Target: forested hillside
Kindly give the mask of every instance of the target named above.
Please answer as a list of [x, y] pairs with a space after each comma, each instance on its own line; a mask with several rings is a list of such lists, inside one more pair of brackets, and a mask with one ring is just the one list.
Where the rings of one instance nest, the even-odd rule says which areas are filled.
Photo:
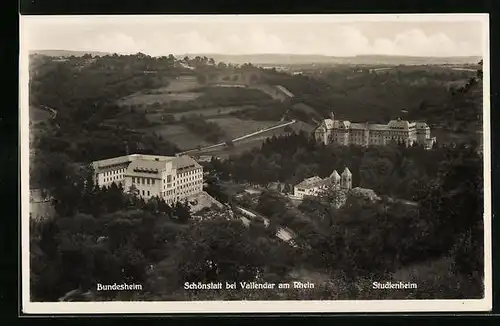
[[481, 101], [482, 93], [480, 71], [456, 70], [447, 67], [421, 66], [412, 67], [398, 66], [380, 70], [361, 67], [340, 67], [320, 69], [316, 73], [292, 75], [286, 73], [269, 71], [262, 77], [267, 83], [283, 85], [295, 95], [294, 102], [302, 102], [312, 107], [325, 118], [332, 111], [340, 119], [355, 121], [367, 121], [375, 123], [384, 123], [398, 117], [416, 120], [425, 120], [434, 125], [444, 127], [459, 126], [453, 129], [466, 130], [471, 124], [477, 126], [478, 116], [478, 107], [482, 113]]
[[[185, 72], [186, 68], [176, 67], [174, 57], [153, 58], [139, 54], [132, 56], [116, 56], [94, 57], [87, 55], [80, 57], [70, 57], [65, 62], [44, 56], [32, 56], [30, 63], [30, 108], [42, 107], [51, 109], [58, 113], [52, 119], [36, 126], [32, 133], [32, 150], [40, 149], [47, 153], [65, 152], [72, 161], [85, 162], [106, 157], [125, 154], [127, 148], [133, 152], [158, 152], [172, 155], [176, 147], [166, 141], [161, 142], [153, 137], [135, 132], [132, 128], [149, 124], [143, 112], [129, 112], [123, 116], [123, 110], [114, 102], [118, 99], [142, 89], [154, 88], [164, 84], [164, 77], [177, 76]], [[121, 118], [121, 126], [110, 126], [104, 122], [107, 118]], [[153, 69], [159, 72], [155, 74], [145, 73]]]
[[[429, 151], [419, 147], [406, 148], [402, 145], [367, 148], [353, 146], [347, 147], [325, 146], [317, 143], [307, 135], [299, 134], [274, 138], [265, 142], [262, 148], [225, 161], [214, 160], [206, 167], [221, 180], [258, 184], [267, 184], [273, 181], [285, 182], [287, 191], [291, 192], [295, 183], [312, 176], [327, 177], [335, 169], [341, 172], [346, 166], [353, 172], [353, 187], [373, 188], [382, 200], [374, 203], [350, 197], [340, 210], [332, 204], [335, 193], [326, 194], [324, 198], [304, 200], [298, 207], [299, 211], [291, 209], [291, 202], [274, 191], [263, 192], [254, 208], [270, 218], [271, 224], [284, 225], [296, 231], [303, 246], [311, 250], [311, 254], [304, 253], [308, 268], [328, 268], [337, 279], [344, 279], [360, 285], [362, 298], [388, 298], [383, 293], [366, 289], [373, 279], [399, 280], [396, 275], [408, 281], [419, 282], [419, 291], [395, 294], [399, 298], [452, 298], [460, 293], [480, 297], [482, 293], [483, 249], [483, 168], [482, 157], [474, 143], [435, 147]], [[432, 268], [432, 275], [425, 275], [426, 268]], [[239, 202], [236, 198], [221, 198], [225, 200]], [[212, 180], [215, 194], [220, 191]], [[405, 199], [417, 204], [412, 204], [398, 199]]]

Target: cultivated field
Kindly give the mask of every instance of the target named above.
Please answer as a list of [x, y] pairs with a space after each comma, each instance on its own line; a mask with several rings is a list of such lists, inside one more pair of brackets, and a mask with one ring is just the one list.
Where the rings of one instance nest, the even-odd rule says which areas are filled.
[[252, 105], [244, 105], [243, 106], [239, 106], [217, 107], [201, 109], [183, 112], [173, 113], [172, 114], [176, 119], [193, 114], [197, 115], [201, 115], [205, 117], [216, 117], [220, 116], [227, 115], [232, 112], [250, 109], [255, 109], [259, 107]]
[[148, 105], [156, 103], [154, 102], [163, 103], [167, 103], [175, 100], [178, 101], [187, 101], [195, 99], [203, 93], [193, 92], [189, 91], [200, 87], [200, 85], [195, 77], [191, 76], [182, 76], [168, 81], [168, 85], [164, 87], [150, 90], [141, 91], [125, 97], [118, 101], [118, 105]]
[[263, 129], [276, 125], [278, 123], [275, 121], [263, 121], [243, 120], [238, 118], [232, 117], [219, 117], [217, 118], [207, 119], [207, 121], [213, 122], [218, 124], [225, 132], [231, 139], [235, 138]]
[[195, 148], [198, 146], [207, 146], [211, 144], [207, 142], [181, 125], [160, 125], [145, 129], [144, 131], [160, 135], [163, 139], [173, 143], [183, 150]]
[[191, 110], [182, 112], [147, 112], [147, 119], [152, 122], [160, 122], [162, 121], [161, 117], [165, 115], [170, 115], [178, 120], [184, 116], [196, 115], [200, 115], [208, 119], [213, 118], [222, 118], [228, 115], [232, 112], [251, 109], [256, 109], [259, 107], [252, 105], [247, 105], [243, 106], [237, 106], [219, 107], [215, 107], [195, 110]]

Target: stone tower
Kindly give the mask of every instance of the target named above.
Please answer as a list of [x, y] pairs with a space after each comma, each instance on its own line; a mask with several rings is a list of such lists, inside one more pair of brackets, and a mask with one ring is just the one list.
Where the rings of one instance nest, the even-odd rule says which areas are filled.
[[336, 189], [340, 188], [341, 184], [341, 177], [335, 169], [330, 176], [331, 181], [333, 185]]
[[341, 177], [341, 188], [346, 190], [350, 190], [352, 187], [352, 174], [348, 168], [346, 167], [344, 171], [342, 172]]

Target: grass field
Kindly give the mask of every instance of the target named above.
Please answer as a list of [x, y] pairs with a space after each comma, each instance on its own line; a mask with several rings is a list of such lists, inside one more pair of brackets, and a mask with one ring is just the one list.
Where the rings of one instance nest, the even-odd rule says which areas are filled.
[[173, 113], [172, 115], [177, 119], [181, 118], [182, 116], [186, 116], [191, 114], [200, 115], [207, 117], [216, 117], [220, 116], [227, 115], [232, 112], [243, 110], [259, 108], [254, 105], [245, 105], [243, 106], [238, 106], [218, 107], [208, 108], [190, 111], [184, 112]]
[[158, 91], [158, 93], [150, 94], [141, 93], [137, 93], [124, 99], [120, 100], [120, 105], [150, 105], [156, 103], [164, 103], [174, 101], [187, 101], [195, 99], [203, 94], [200, 93], [187, 92], [185, 93], [171, 93]]
[[198, 146], [206, 146], [211, 144], [207, 142], [202, 138], [198, 136], [187, 129], [181, 125], [160, 125], [145, 129], [144, 131], [160, 135], [163, 139], [173, 143], [183, 150], [195, 148]]
[[249, 133], [251, 133], [277, 124], [277, 121], [262, 121], [244, 120], [233, 117], [219, 117], [217, 118], [207, 119], [207, 121], [213, 122], [218, 124], [226, 133], [231, 139], [239, 137]]
[[203, 93], [193, 92], [189, 91], [201, 87], [195, 76], [182, 76], [175, 79], [169, 80], [168, 85], [160, 88], [149, 90], [141, 91], [125, 97], [118, 101], [118, 105], [149, 105], [156, 102], [160, 103], [166, 103], [174, 100], [179, 101], [187, 101], [195, 99]]

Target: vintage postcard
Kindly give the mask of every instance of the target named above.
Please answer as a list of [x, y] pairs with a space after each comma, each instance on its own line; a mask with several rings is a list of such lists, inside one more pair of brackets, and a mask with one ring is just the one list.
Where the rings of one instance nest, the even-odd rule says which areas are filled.
[[489, 19], [488, 14], [364, 15], [237, 15], [63, 16], [20, 16], [20, 84], [22, 224], [22, 309], [24, 314], [134, 313], [280, 313], [489, 311], [492, 304], [489, 61]]

